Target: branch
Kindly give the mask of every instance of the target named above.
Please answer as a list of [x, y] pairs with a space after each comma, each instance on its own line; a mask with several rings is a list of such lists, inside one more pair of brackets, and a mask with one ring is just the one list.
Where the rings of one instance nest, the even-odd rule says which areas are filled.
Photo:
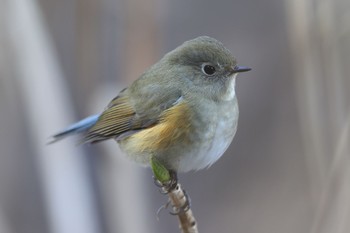
[[178, 216], [179, 224], [179, 229], [180, 227], [182, 233], [198, 233], [197, 224], [192, 211], [190, 207], [190, 202], [189, 197], [182, 188], [180, 184], [178, 182], [176, 186], [176, 187], [168, 192], [169, 199], [173, 209], [174, 213], [174, 214]]
[[152, 157], [150, 163], [158, 186], [161, 187], [163, 193], [167, 194], [169, 198], [169, 201], [172, 206], [173, 211], [171, 214], [178, 216], [179, 223], [179, 227], [182, 233], [198, 233], [197, 224], [192, 211], [190, 207], [190, 201], [189, 197], [185, 192], [177, 181], [176, 172], [170, 171], [165, 168], [155, 157]]

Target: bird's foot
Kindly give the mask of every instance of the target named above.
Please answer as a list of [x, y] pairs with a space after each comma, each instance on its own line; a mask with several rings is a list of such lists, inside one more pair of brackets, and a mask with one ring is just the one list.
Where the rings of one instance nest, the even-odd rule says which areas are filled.
[[154, 182], [156, 186], [160, 188], [160, 192], [163, 194], [167, 194], [172, 191], [175, 190], [178, 183], [177, 174], [175, 171], [170, 170], [169, 172], [170, 178], [168, 181], [163, 182], [159, 181], [156, 177], [152, 177], [154, 178]]
[[183, 188], [183, 193], [184, 197], [182, 198], [185, 198], [185, 202], [182, 206], [178, 207], [174, 207], [173, 205], [173, 211], [168, 212], [172, 215], [179, 215], [184, 213], [188, 211], [189, 209], [190, 211], [191, 205], [191, 201], [189, 196], [185, 190]]
[[[187, 194], [185, 190], [183, 190], [184, 197], [186, 201], [185, 202], [182, 206], [178, 207], [172, 206], [173, 211], [169, 211], [170, 214], [173, 215], [179, 215], [184, 213], [188, 211], [191, 207], [191, 202], [190, 198]], [[169, 200], [159, 208], [156, 214], [158, 221], [159, 219], [159, 215], [161, 211], [169, 208], [170, 205], [171, 207], [171, 201]], [[175, 188], [176, 190], [176, 187]]]

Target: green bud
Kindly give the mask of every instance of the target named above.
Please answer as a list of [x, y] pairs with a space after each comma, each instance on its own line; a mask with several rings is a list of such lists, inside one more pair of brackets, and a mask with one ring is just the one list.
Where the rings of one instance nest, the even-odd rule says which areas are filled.
[[153, 156], [152, 156], [150, 161], [152, 170], [155, 177], [159, 182], [164, 183], [168, 182], [172, 179], [171, 178], [169, 171], [165, 168], [165, 166], [161, 164], [162, 163]]

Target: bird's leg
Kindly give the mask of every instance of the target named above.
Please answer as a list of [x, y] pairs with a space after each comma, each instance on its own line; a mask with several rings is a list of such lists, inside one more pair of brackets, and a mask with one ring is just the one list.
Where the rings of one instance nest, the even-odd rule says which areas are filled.
[[[173, 203], [173, 211], [170, 211], [170, 214], [173, 215], [180, 215], [190, 210], [191, 206], [191, 201], [189, 196], [185, 190], [183, 189], [182, 188], [183, 196], [182, 198], [186, 201], [180, 206], [175, 206]], [[177, 189], [178, 191], [179, 187], [177, 184], [175, 189]]]
[[151, 166], [154, 176], [154, 181], [156, 186], [160, 188], [160, 192], [169, 196], [169, 202], [159, 209], [167, 208], [171, 203], [173, 210], [170, 214], [175, 215], [182, 216], [188, 211], [189, 211], [191, 206], [189, 197], [186, 192], [182, 189], [180, 183], [179, 185], [176, 171], [168, 169], [159, 161], [154, 157], [152, 157], [150, 162]]
[[[177, 174], [175, 171], [171, 170], [167, 170], [169, 175], [169, 176], [167, 180], [160, 181], [160, 179], [156, 176], [158, 175], [154, 175], [154, 177], [153, 177], [155, 185], [160, 188], [160, 192], [163, 194], [167, 194], [173, 190], [177, 188], [176, 187], [178, 183]], [[153, 173], [155, 173], [154, 171]]]
[[162, 188], [163, 193], [166, 194], [174, 190], [175, 189], [176, 189], [178, 183], [177, 174], [175, 171], [171, 170], [169, 170], [170, 179], [167, 181], [163, 183], [162, 184], [161, 188]]

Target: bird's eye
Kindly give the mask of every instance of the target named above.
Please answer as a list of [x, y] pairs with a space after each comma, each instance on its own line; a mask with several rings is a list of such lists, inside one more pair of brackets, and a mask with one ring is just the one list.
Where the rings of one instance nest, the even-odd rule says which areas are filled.
[[216, 72], [216, 68], [214, 66], [207, 64], [203, 64], [202, 67], [202, 72], [207, 75], [212, 75]]

